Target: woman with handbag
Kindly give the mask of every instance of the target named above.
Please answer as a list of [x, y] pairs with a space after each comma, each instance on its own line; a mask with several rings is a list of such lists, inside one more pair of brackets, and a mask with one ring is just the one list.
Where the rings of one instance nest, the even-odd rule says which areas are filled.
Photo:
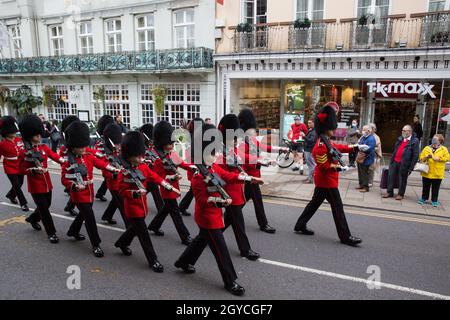
[[372, 133], [372, 129], [369, 125], [365, 125], [362, 130], [362, 136], [359, 141], [358, 144], [366, 145], [370, 147], [366, 152], [358, 151], [356, 158], [357, 165], [358, 169], [358, 173], [359, 185], [356, 189], [363, 193], [369, 191], [370, 168], [373, 164], [375, 160], [375, 153], [376, 141]]
[[[446, 162], [450, 161], [450, 155], [448, 149], [442, 145], [444, 141], [443, 135], [439, 134], [433, 136], [431, 145], [424, 148], [419, 157], [420, 162], [424, 163], [425, 165], [419, 164], [417, 165], [417, 171], [421, 171], [423, 183], [422, 196], [417, 203], [422, 204], [428, 202], [431, 187], [432, 193], [431, 199], [433, 207], [438, 207], [439, 205], [438, 198], [440, 186], [444, 176]], [[428, 170], [426, 170], [426, 165], [428, 166]]]

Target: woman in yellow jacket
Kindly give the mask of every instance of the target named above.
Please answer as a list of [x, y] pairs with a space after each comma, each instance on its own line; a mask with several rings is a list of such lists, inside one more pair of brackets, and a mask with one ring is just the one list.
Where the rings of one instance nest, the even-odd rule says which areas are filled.
[[444, 179], [445, 167], [446, 162], [450, 161], [450, 155], [448, 149], [442, 145], [444, 141], [443, 135], [438, 134], [433, 137], [431, 145], [424, 148], [419, 157], [420, 161], [429, 163], [429, 173], [422, 173], [423, 185], [422, 196], [418, 204], [424, 204], [429, 198], [430, 186], [432, 190], [432, 203], [433, 207], [439, 206], [438, 197], [440, 186], [443, 179]]

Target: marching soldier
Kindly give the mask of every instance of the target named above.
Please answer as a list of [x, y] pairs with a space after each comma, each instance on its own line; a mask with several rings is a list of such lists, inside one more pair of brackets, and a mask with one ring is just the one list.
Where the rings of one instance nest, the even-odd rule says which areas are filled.
[[[185, 170], [192, 170], [192, 167], [180, 159], [178, 155], [173, 151], [174, 145], [172, 138], [172, 134], [174, 130], [171, 124], [165, 121], [162, 121], [155, 125], [153, 135], [153, 140], [155, 144], [155, 150], [160, 158], [155, 161], [154, 170], [160, 177], [169, 181], [177, 189], [179, 189], [179, 181], [182, 177], [178, 171], [179, 166]], [[181, 240], [184, 245], [189, 245], [192, 240], [190, 234], [183, 221], [178, 204], [177, 199], [180, 195], [174, 192], [167, 190], [161, 186], [160, 190], [164, 203], [164, 208], [160, 210], [149, 225], [148, 229], [152, 231], [158, 236], [163, 236], [164, 232], [160, 229], [167, 215], [170, 214]]]
[[[103, 148], [104, 143], [103, 134], [104, 129], [110, 124], [115, 123], [115, 121], [113, 117], [109, 115], [103, 115], [99, 120], [97, 124], [97, 134], [100, 139], [97, 142], [94, 148], [95, 149], [101, 153], [105, 152], [104, 151], [104, 146]], [[104, 179], [95, 196], [95, 198], [103, 202], [107, 202], [107, 198], [105, 196], [107, 190], [107, 186], [106, 179]]]
[[16, 134], [19, 130], [15, 117], [10, 116], [3, 116], [0, 121], [0, 131], [3, 139], [0, 143], [0, 157], [3, 157], [3, 161], [4, 171], [11, 183], [12, 187], [6, 196], [14, 205], [18, 203], [16, 198], [18, 198], [21, 209], [25, 212], [30, 211], [27, 205], [27, 201], [21, 189], [24, 181], [24, 176], [21, 172], [19, 165], [19, 158], [18, 160], [19, 153], [24, 147], [22, 140]]
[[126, 134], [123, 140], [121, 151], [122, 154], [124, 170], [120, 177], [119, 183], [120, 193], [124, 200], [125, 215], [129, 223], [126, 231], [114, 245], [121, 250], [125, 256], [133, 255], [129, 246], [136, 235], [139, 240], [150, 267], [157, 273], [163, 272], [164, 268], [158, 261], [145, 222], [145, 218], [148, 212], [147, 202], [146, 193], [147, 195], [146, 183], [149, 182], [155, 183], [167, 190], [174, 193], [179, 194], [179, 190], [175, 188], [155, 173], [142, 161], [145, 154], [145, 144], [143, 135], [135, 131]]
[[340, 153], [350, 153], [357, 149], [365, 152], [369, 147], [365, 145], [350, 145], [348, 146], [335, 144], [329, 140], [334, 135], [334, 131], [337, 127], [337, 118], [335, 110], [331, 104], [326, 104], [318, 113], [315, 118], [315, 127], [319, 136], [312, 153], [317, 165], [314, 174], [314, 178], [315, 188], [313, 198], [306, 207], [298, 220], [294, 229], [295, 232], [306, 235], [315, 235], [312, 230], [307, 229], [307, 224], [325, 199], [329, 202], [332, 212], [338, 235], [342, 243], [352, 246], [356, 246], [363, 241], [359, 238], [355, 237], [351, 235], [346, 219], [338, 187], [338, 180], [339, 172], [346, 171], [349, 169], [340, 159]]
[[[192, 158], [192, 162], [196, 164], [199, 170], [192, 178], [192, 187], [195, 199], [195, 209], [194, 218], [200, 230], [198, 235], [175, 263], [175, 267], [182, 269], [186, 273], [195, 273], [195, 264], [208, 244], [218, 265], [224, 284], [225, 289], [237, 296], [244, 295], [245, 289], [236, 282], [237, 276], [223, 234], [223, 230], [225, 226], [222, 216], [222, 208], [231, 205], [233, 201], [223, 188], [224, 183], [239, 183], [249, 179], [246, 174], [231, 173], [224, 170], [219, 166], [213, 165], [216, 161], [214, 151], [220, 149], [209, 147], [216, 142], [209, 142], [203, 141], [203, 133], [209, 130], [216, 130], [214, 126], [205, 124], [202, 130], [197, 130], [195, 140], [202, 141], [202, 160], [198, 159], [198, 155], [193, 154]], [[251, 183], [262, 183], [261, 179], [250, 178]], [[204, 150], [211, 148], [209, 154], [204, 154]]]
[[46, 145], [41, 143], [41, 136], [43, 129], [41, 119], [35, 115], [26, 115], [19, 124], [19, 128], [21, 133], [24, 144], [24, 149], [19, 152], [19, 166], [23, 173], [27, 175], [28, 192], [30, 192], [37, 208], [26, 220], [35, 230], [40, 231], [41, 227], [38, 222], [42, 220], [48, 238], [51, 243], [58, 243], [59, 239], [56, 234], [56, 230], [49, 209], [51, 205], [53, 187], [47, 167], [47, 162], [49, 158], [58, 163], [64, 163], [64, 159], [54, 152]]
[[[253, 261], [258, 259], [260, 255], [252, 250], [245, 230], [245, 223], [242, 211], [242, 207], [245, 203], [244, 189], [243, 181], [239, 181], [238, 183], [228, 183], [224, 186], [224, 190], [228, 193], [233, 200], [232, 204], [226, 207], [224, 216], [225, 228], [226, 230], [231, 224], [240, 252], [241, 256]], [[222, 135], [224, 143], [223, 152], [221, 156], [213, 167], [217, 165], [221, 167], [225, 171], [238, 174], [245, 173], [241, 166], [241, 162], [236, 153], [236, 144], [237, 138], [234, 134], [230, 136], [231, 132], [236, 132], [240, 127], [240, 123], [238, 117], [233, 114], [228, 114], [223, 117], [220, 122], [218, 128]]]
[[[245, 160], [244, 170], [250, 175], [256, 177], [261, 177], [261, 166], [268, 166], [274, 163], [272, 161], [268, 161], [260, 158], [260, 151], [271, 153], [285, 152], [289, 151], [285, 148], [281, 147], [275, 147], [263, 144], [258, 141], [256, 137], [256, 132], [257, 126], [255, 117], [252, 111], [248, 109], [245, 109], [240, 112], [238, 116], [241, 126], [245, 133], [245, 143], [241, 146], [245, 149], [242, 153], [240, 150], [239, 154], [244, 154]], [[251, 199], [253, 203], [257, 221], [261, 231], [268, 233], [275, 233], [276, 229], [270, 226], [267, 219], [264, 207], [261, 191], [258, 184], [254, 184], [246, 183], [245, 188], [245, 197], [247, 201]]]
[[70, 192], [71, 201], [77, 206], [79, 213], [71, 225], [66, 235], [80, 241], [85, 240], [85, 236], [79, 233], [84, 222], [92, 246], [93, 254], [97, 257], [103, 257], [104, 253], [100, 246], [101, 240], [99, 236], [94, 213], [92, 208], [94, 199], [93, 178], [93, 168], [110, 170], [112, 172], [117, 172], [120, 170], [113, 167], [105, 161], [99, 159], [91, 153], [86, 153], [86, 148], [90, 142], [90, 134], [88, 126], [84, 123], [79, 121], [74, 121], [65, 131], [66, 136], [67, 160], [62, 166], [61, 182]]

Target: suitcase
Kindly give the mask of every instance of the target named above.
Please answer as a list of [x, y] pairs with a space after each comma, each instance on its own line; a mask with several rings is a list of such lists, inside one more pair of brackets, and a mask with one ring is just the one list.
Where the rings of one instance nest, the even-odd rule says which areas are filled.
[[[389, 168], [383, 168], [380, 183], [380, 189], [387, 189], [388, 183]], [[396, 172], [394, 179], [394, 190], [396, 187], [397, 189], [399, 184], [398, 181], [398, 175]]]

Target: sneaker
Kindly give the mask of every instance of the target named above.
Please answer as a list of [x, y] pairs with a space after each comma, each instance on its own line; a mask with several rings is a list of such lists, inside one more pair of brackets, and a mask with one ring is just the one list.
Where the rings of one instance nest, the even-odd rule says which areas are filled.
[[440, 204], [440, 202], [436, 201], [437, 202], [433, 201], [432, 204], [433, 207], [438, 207]]
[[426, 203], [426, 201], [422, 198], [421, 197], [418, 201], [418, 204], [422, 205]]
[[295, 166], [292, 168], [292, 171], [298, 171], [301, 169], [299, 167]]

